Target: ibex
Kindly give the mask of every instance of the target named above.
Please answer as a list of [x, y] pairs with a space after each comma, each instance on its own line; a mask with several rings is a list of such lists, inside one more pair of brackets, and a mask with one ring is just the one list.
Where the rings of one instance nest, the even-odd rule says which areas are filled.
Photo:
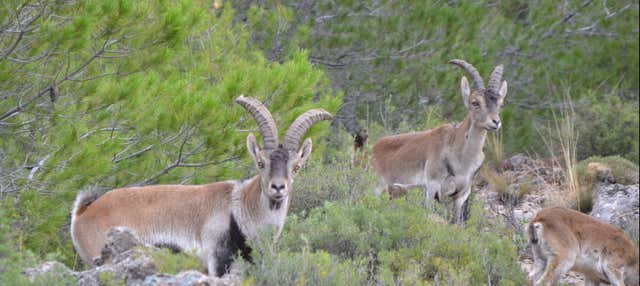
[[501, 127], [499, 113], [507, 92], [507, 81], [501, 81], [503, 66], [499, 65], [492, 71], [487, 89], [477, 70], [470, 64], [462, 60], [451, 60], [450, 63], [461, 67], [472, 79], [474, 86], [472, 91], [466, 77], [462, 77], [461, 89], [465, 106], [469, 112], [463, 122], [457, 125], [446, 124], [431, 130], [383, 137], [376, 142], [373, 148], [373, 165], [379, 177], [378, 195], [385, 188], [392, 194], [406, 192], [407, 188], [420, 186], [424, 188], [424, 197], [423, 204], [426, 209], [430, 199], [435, 198], [439, 200], [450, 196], [454, 201], [456, 212], [456, 223], [463, 224], [463, 206], [471, 192], [471, 180], [484, 160], [483, 147], [487, 131], [495, 131]]
[[633, 242], [618, 228], [576, 211], [559, 207], [541, 209], [530, 223], [528, 228], [530, 245], [534, 256], [534, 266], [528, 278], [536, 285], [556, 285], [559, 279], [570, 270], [582, 273], [585, 277], [585, 286], [596, 286], [602, 283], [606, 283], [617, 286], [625, 285], [639, 286], [639, 253], [638, 246]]
[[248, 111], [257, 122], [262, 135], [262, 150], [253, 134], [247, 135], [246, 145], [259, 175], [244, 181], [225, 181], [202, 185], [159, 185], [123, 188], [110, 191], [96, 199], [87, 193], [81, 193], [77, 196], [71, 219], [71, 234], [75, 248], [85, 262], [90, 263], [99, 254], [109, 229], [120, 226], [129, 227], [145, 244], [170, 246], [182, 250], [193, 251], [200, 257], [211, 275], [221, 276], [228, 271], [234, 256], [239, 252], [246, 259], [250, 261], [250, 249], [245, 240], [258, 241], [260, 233], [266, 229], [273, 229], [277, 238], [283, 229], [291, 198], [293, 180], [311, 153], [312, 147], [311, 139], [306, 139], [300, 148], [298, 148], [301, 139], [308, 129], [318, 121], [332, 118], [331, 114], [321, 109], [310, 110], [298, 117], [287, 131], [280, 145], [276, 125], [269, 111], [258, 100], [240, 95], [235, 101]]
[[353, 150], [353, 154], [351, 162], [351, 166], [355, 168], [360, 168], [366, 170], [368, 167], [368, 152], [365, 146], [368, 138], [368, 133], [366, 129], [360, 129], [354, 136]]

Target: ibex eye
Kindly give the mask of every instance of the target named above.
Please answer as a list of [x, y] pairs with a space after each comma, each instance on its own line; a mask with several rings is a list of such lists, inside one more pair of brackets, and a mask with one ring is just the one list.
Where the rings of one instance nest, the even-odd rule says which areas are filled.
[[475, 101], [473, 101], [472, 104], [472, 106], [477, 107], [481, 106], [480, 105], [479, 102]]
[[293, 169], [294, 170], [292, 171], [297, 173], [299, 171], [300, 167], [299, 165], [295, 165]]
[[260, 160], [257, 164], [260, 169], [264, 168], [264, 163], [261, 161]]

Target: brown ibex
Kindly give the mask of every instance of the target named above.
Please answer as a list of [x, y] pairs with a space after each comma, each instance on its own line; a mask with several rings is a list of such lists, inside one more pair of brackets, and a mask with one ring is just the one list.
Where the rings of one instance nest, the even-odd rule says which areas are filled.
[[462, 60], [453, 60], [449, 63], [459, 66], [471, 77], [474, 89], [471, 89], [466, 77], [462, 77], [461, 84], [464, 105], [469, 112], [463, 122], [457, 125], [446, 124], [431, 130], [383, 137], [376, 142], [373, 148], [373, 165], [379, 178], [378, 194], [387, 189], [392, 194], [405, 192], [409, 187], [424, 187], [424, 203], [425, 209], [432, 198], [442, 199], [448, 196], [454, 200], [456, 212], [456, 223], [463, 224], [463, 206], [470, 194], [472, 178], [484, 160], [483, 148], [487, 131], [495, 131], [501, 127], [499, 113], [507, 93], [507, 81], [501, 81], [504, 66], [498, 65], [491, 74], [487, 89], [477, 70], [470, 64]]
[[210, 275], [222, 276], [229, 269], [234, 255], [238, 252], [246, 259], [250, 259], [250, 250], [245, 240], [258, 241], [260, 232], [266, 229], [273, 229], [277, 238], [283, 228], [291, 199], [292, 181], [312, 152], [311, 139], [306, 139], [299, 149], [300, 141], [306, 132], [315, 122], [332, 118], [329, 113], [321, 109], [310, 110], [298, 117], [286, 132], [282, 144], [278, 144], [278, 134], [275, 123], [269, 111], [256, 99], [240, 96], [235, 100], [248, 111], [257, 122], [263, 137], [263, 150], [259, 146], [253, 133], [247, 136], [247, 148], [258, 172], [253, 178], [243, 181], [227, 181], [201, 185], [159, 185], [114, 189], [97, 198], [83, 192], [78, 195], [72, 212], [71, 231], [74, 246], [83, 260], [89, 264], [99, 254], [109, 229], [121, 226], [129, 228], [146, 244], [159, 245], [169, 245], [177, 249], [194, 251], [206, 265]]
[[559, 279], [570, 270], [582, 273], [585, 277], [585, 286], [596, 286], [603, 283], [619, 286], [623, 285], [632, 286], [639, 286], [639, 253], [638, 246], [627, 237], [622, 230], [584, 214], [570, 209], [558, 207], [541, 209], [530, 223], [528, 228], [530, 245], [534, 256], [534, 266], [528, 278], [536, 285], [556, 285]]

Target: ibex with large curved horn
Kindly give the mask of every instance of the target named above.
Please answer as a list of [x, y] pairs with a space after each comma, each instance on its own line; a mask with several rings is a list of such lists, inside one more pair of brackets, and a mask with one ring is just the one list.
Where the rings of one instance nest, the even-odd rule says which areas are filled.
[[465, 106], [469, 113], [461, 124], [455, 125], [448, 124], [426, 131], [384, 137], [378, 140], [373, 148], [373, 165], [379, 177], [378, 194], [385, 188], [394, 196], [393, 192], [404, 192], [411, 187], [419, 186], [424, 188], [424, 206], [427, 207], [429, 200], [433, 198], [441, 199], [448, 196], [454, 200], [456, 211], [456, 223], [463, 224], [463, 206], [470, 194], [472, 178], [484, 160], [483, 147], [487, 131], [498, 130], [501, 126], [499, 113], [507, 92], [507, 84], [505, 80], [500, 84], [504, 66], [499, 65], [492, 71], [487, 89], [477, 70], [469, 63], [457, 59], [449, 62], [462, 68], [473, 80], [473, 89], [470, 88], [466, 76], [461, 79], [461, 89]]
[[332, 118], [331, 114], [321, 109], [310, 110], [298, 117], [286, 132], [282, 145], [278, 144], [278, 134], [275, 123], [269, 111], [258, 100], [240, 95], [235, 101], [247, 110], [257, 122], [263, 137], [263, 149], [259, 147], [253, 134], [247, 136], [247, 147], [259, 174], [245, 181], [227, 181], [201, 185], [160, 185], [124, 188], [110, 191], [96, 199], [87, 193], [81, 193], [77, 196], [71, 217], [71, 234], [74, 246], [83, 260], [89, 264], [99, 255], [109, 229], [120, 226], [128, 227], [145, 243], [155, 245], [168, 245], [178, 249], [194, 251], [205, 263], [210, 275], [221, 276], [229, 270], [233, 256], [239, 252], [246, 259], [250, 259], [250, 250], [245, 240], [259, 240], [259, 234], [266, 229], [274, 229], [277, 238], [283, 228], [291, 197], [293, 179], [310, 155], [312, 148], [311, 139], [306, 139], [299, 149], [300, 141], [308, 129], [318, 121]]

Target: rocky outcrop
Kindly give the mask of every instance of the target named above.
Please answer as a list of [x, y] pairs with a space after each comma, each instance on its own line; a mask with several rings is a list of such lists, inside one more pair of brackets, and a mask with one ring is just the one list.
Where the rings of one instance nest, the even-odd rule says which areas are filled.
[[[561, 162], [553, 159], [538, 160], [522, 155], [515, 155], [499, 164], [488, 176], [500, 176], [506, 183], [501, 190], [491, 185], [490, 180], [483, 181], [482, 171], [478, 177], [479, 182], [475, 197], [477, 203], [483, 206], [489, 216], [520, 233], [526, 238], [526, 228], [539, 209], [549, 206], [570, 206], [576, 203], [577, 198], [568, 193], [564, 185], [565, 175]], [[593, 201], [592, 216], [606, 222], [620, 227], [634, 239], [638, 238], [639, 202], [639, 195], [637, 178], [634, 185], [615, 184], [616, 181], [630, 182], [631, 174], [625, 174], [625, 181], [615, 177], [611, 167], [603, 163], [596, 162], [588, 164], [585, 175], [589, 176], [587, 182], [594, 184], [592, 189]], [[583, 286], [584, 282], [580, 274], [570, 272], [562, 278], [560, 282], [567, 285]], [[523, 268], [527, 272], [531, 269], [533, 261], [528, 249], [523, 247], [520, 251], [521, 255], [520, 262]]]
[[638, 227], [640, 203], [639, 200], [639, 184], [631, 185], [596, 183], [593, 189], [593, 198], [594, 202], [591, 214], [594, 217], [611, 224], [618, 226], [634, 237], [638, 237]]
[[63, 278], [76, 284], [85, 286], [114, 285], [134, 285], [191, 286], [216, 285], [224, 286], [239, 285], [240, 280], [237, 274], [228, 274], [221, 278], [215, 278], [194, 270], [184, 271], [174, 275], [159, 273], [154, 262], [135, 235], [128, 228], [114, 228], [109, 231], [105, 245], [102, 250], [100, 257], [94, 260], [95, 267], [81, 272], [74, 272], [61, 263], [54, 261], [44, 263], [37, 267], [25, 270], [25, 274], [31, 282], [55, 279], [59, 281]]

